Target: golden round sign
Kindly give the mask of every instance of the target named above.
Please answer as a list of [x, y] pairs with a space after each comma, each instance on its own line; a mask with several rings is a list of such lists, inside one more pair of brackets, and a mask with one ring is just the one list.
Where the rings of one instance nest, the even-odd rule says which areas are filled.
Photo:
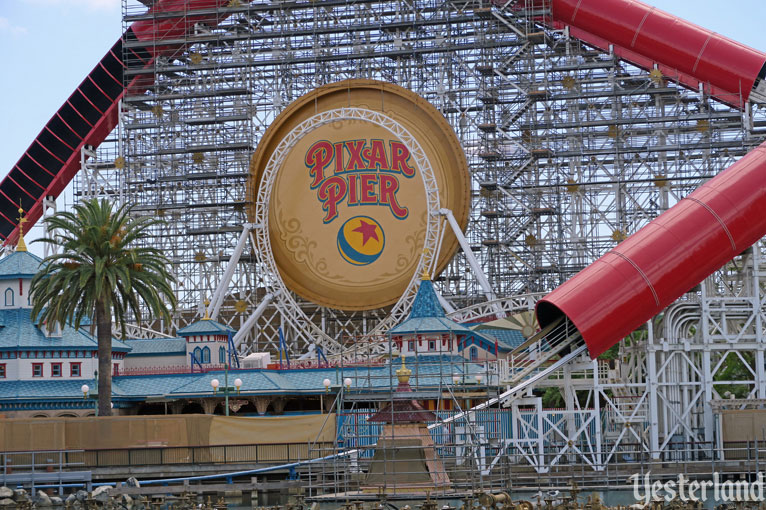
[[[317, 125], [290, 145], [270, 183], [271, 191], [268, 200], [268, 218], [270, 246], [278, 271], [287, 287], [304, 298], [323, 306], [344, 310], [370, 310], [392, 305], [402, 296], [417, 268], [425, 243], [428, 210], [424, 177], [411, 147], [381, 123], [365, 118], [345, 118]], [[351, 108], [383, 115], [388, 122], [399, 126], [415, 140], [427, 160], [438, 188], [439, 207], [450, 209], [463, 229], [467, 224], [470, 205], [470, 185], [466, 159], [455, 133], [444, 117], [428, 102], [414, 93], [396, 85], [370, 80], [349, 80], [320, 87], [296, 100], [282, 112], [264, 134], [251, 161], [249, 188], [250, 218], [254, 216], [256, 197], [267, 167], [275, 152], [306, 121], [322, 113]], [[435, 267], [438, 274], [454, 255], [458, 245], [454, 235], [447, 228]]]

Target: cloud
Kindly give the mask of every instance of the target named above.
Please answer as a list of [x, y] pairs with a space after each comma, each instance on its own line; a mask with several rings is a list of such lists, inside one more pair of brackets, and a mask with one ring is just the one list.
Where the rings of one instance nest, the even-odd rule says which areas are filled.
[[53, 7], [52, 6], [69, 8], [93, 10], [96, 11], [112, 11], [121, 9], [121, 5], [120, 0], [24, 0], [26, 3], [39, 6]]
[[12, 35], [23, 35], [27, 33], [27, 29], [24, 27], [14, 25], [6, 18], [0, 16], [0, 33], [9, 33]]

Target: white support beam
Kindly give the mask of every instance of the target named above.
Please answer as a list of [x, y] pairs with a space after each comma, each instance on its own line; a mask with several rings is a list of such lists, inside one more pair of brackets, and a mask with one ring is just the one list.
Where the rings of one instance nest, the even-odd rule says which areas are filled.
[[[763, 290], [761, 286], [761, 256], [760, 243], [756, 242], [751, 248], [752, 252], [751, 262], [752, 272], [752, 294], [753, 311], [755, 331], [758, 332], [763, 332], [763, 305], [766, 304], [763, 299]], [[764, 351], [763, 344], [766, 343], [766, 337], [758, 333], [756, 333], [756, 340], [758, 346], [755, 350], [755, 378], [757, 393], [756, 391], [757, 398], [763, 399], [766, 398], [766, 356], [764, 356]]]
[[444, 298], [442, 294], [435, 289], [434, 288], [435, 293], [440, 304], [447, 314], [453, 314], [456, 310], [452, 304], [445, 298]]
[[597, 359], [592, 359], [593, 383], [594, 390], [593, 394], [593, 412], [596, 417], [594, 421], [594, 435], [592, 439], [592, 444], [595, 448], [595, 461], [594, 463], [599, 471], [604, 470], [603, 447], [601, 401], [601, 382], [599, 372], [599, 364]]
[[649, 447], [652, 459], [656, 460], [660, 459], [659, 442], [658, 390], [657, 367], [657, 355], [654, 337], [653, 321], [649, 320], [647, 329], [648, 333], [647, 342], [646, 365], [647, 375], [646, 383], [648, 391]]
[[439, 211], [441, 215], [445, 216], [464, 253], [467, 260], [483, 292], [489, 301], [497, 299], [486, 276], [482, 270], [477, 259], [473, 253], [469, 244], [455, 218], [451, 210], [442, 207]]
[[707, 347], [702, 354], [702, 382], [704, 394], [703, 407], [703, 415], [704, 437], [705, 441], [709, 444], [713, 444], [713, 436], [715, 424], [711, 404], [714, 390], [713, 385], [714, 370], [712, 368], [711, 350], [709, 348], [712, 342], [710, 336], [710, 305], [707, 279], [701, 282], [701, 293], [702, 317], [700, 323], [702, 330], [702, 334], [703, 344]]
[[237, 349], [242, 341], [258, 320], [272, 300], [273, 300], [274, 294], [268, 292], [263, 298], [252, 314], [248, 318], [243, 325], [234, 336], [232, 340], [235, 349]]
[[575, 405], [576, 397], [575, 390], [572, 384], [572, 372], [570, 364], [563, 367], [563, 378], [564, 382], [563, 393], [566, 411], [572, 411], [564, 414], [564, 419], [566, 428], [567, 439], [574, 439], [577, 426], [575, 422], [575, 413], [577, 410]]
[[429, 430], [445, 425], [454, 421], [459, 420], [471, 416], [477, 411], [488, 408], [495, 404], [504, 402], [528, 387], [532, 387], [538, 382], [546, 378], [552, 373], [568, 363], [587, 350], [587, 346], [583, 344], [561, 358], [544, 369], [518, 384], [500, 395], [470, 409], [447, 418], [437, 423], [428, 426]]
[[212, 310], [209, 315], [211, 319], [215, 320], [223, 303], [226, 291], [228, 288], [232, 277], [248, 238], [253, 225], [249, 223], [244, 223], [238, 242], [221, 279], [212, 297], [209, 310]]
[[[51, 195], [45, 197], [43, 201], [43, 220], [46, 220], [57, 213], [57, 207], [56, 198]], [[49, 243], [44, 243], [43, 254], [45, 259], [46, 258], [58, 252], [58, 247]], [[51, 238], [55, 238], [56, 234], [56, 231], [49, 228], [49, 224], [45, 221], [44, 225], [45, 231], [45, 236]]]

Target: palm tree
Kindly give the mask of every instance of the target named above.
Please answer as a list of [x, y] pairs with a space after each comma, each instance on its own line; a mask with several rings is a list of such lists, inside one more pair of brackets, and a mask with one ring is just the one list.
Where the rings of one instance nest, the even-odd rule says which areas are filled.
[[98, 345], [98, 416], [111, 416], [112, 320], [116, 321], [125, 338], [126, 313], [131, 312], [139, 322], [142, 302], [154, 318], [170, 319], [170, 309], [175, 309], [176, 299], [172, 289], [173, 278], [168, 269], [171, 265], [163, 253], [155, 247], [138, 246], [137, 242], [150, 227], [160, 222], [153, 218], [131, 216], [129, 207], [123, 205], [114, 210], [111, 201], [93, 199], [74, 206], [73, 211], [61, 212], [45, 220], [49, 231], [57, 235], [36, 240], [59, 248], [58, 253], [45, 258], [40, 272], [33, 278], [30, 291], [33, 302], [32, 316], [36, 318], [51, 332], [57, 324], [62, 327], [68, 324], [79, 328], [84, 318], [94, 318]]

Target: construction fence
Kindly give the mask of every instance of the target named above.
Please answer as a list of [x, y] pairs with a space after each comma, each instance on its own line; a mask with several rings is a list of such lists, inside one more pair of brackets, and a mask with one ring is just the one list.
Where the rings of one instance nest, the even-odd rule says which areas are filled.
[[3, 452], [3, 463], [17, 466], [29, 463], [33, 451], [66, 451], [66, 463], [87, 467], [102, 467], [109, 466], [248, 462], [255, 463], [282, 463], [308, 459], [331, 447], [335, 440], [335, 414], [318, 414], [310, 415], [271, 417], [227, 417], [202, 415], [152, 416], [119, 416], [98, 418], [12, 419], [0, 420], [0, 447]]

